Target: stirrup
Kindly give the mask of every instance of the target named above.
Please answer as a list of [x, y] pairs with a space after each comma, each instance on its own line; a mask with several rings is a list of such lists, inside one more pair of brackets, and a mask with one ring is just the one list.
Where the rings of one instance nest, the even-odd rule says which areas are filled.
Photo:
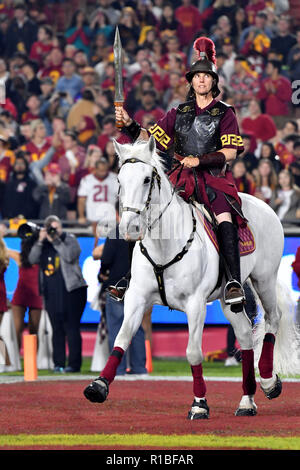
[[[125, 296], [126, 291], [128, 288], [129, 281], [128, 278], [124, 277], [123, 277], [114, 285], [108, 286], [108, 288], [106, 290], [110, 296], [110, 297], [119, 302], [123, 301]], [[127, 286], [125, 287], [118, 286], [121, 281], [122, 281], [125, 280], [127, 284]]]
[[[242, 304], [246, 301], [244, 290], [241, 284], [237, 281], [233, 279], [232, 279], [226, 283], [224, 290], [224, 301], [226, 305]], [[236, 289], [236, 295], [233, 295], [232, 298], [228, 298], [227, 296], [229, 292], [232, 289]]]

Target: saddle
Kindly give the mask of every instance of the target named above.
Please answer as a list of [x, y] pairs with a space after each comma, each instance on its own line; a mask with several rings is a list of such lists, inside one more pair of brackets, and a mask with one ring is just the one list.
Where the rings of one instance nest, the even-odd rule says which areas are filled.
[[[195, 212], [198, 218], [203, 225], [205, 230], [216, 249], [219, 254], [219, 246], [212, 218], [210, 214], [205, 207], [205, 206], [195, 201], [191, 202], [195, 208]], [[248, 224], [244, 227], [239, 226], [238, 231], [239, 238], [239, 242], [240, 256], [245, 256], [254, 252], [256, 248], [254, 236]]]

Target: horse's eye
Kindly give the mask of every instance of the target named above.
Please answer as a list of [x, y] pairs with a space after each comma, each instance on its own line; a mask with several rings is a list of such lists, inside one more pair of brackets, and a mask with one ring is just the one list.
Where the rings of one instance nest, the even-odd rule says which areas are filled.
[[146, 176], [148, 177], [145, 177], [144, 182], [144, 184], [149, 184], [151, 180], [150, 181], [150, 177]]

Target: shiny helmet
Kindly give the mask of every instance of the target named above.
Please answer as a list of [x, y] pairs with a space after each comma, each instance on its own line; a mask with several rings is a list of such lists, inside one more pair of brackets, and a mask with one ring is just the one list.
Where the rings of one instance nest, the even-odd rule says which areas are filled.
[[194, 41], [193, 47], [196, 52], [198, 56], [198, 60], [191, 65], [190, 70], [186, 73], [186, 77], [187, 81], [191, 84], [194, 74], [200, 72], [209, 73], [213, 77], [213, 81], [212, 92], [214, 98], [220, 94], [220, 91], [218, 87], [219, 77], [217, 72], [216, 61], [216, 53], [215, 46], [214, 42], [210, 39], [205, 37], [201, 37]]

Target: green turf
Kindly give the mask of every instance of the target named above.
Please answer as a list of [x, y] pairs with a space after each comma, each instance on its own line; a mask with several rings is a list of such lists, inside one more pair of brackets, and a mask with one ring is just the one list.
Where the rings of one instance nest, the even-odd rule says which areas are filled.
[[[161, 358], [152, 358], [153, 372], [149, 375], [157, 376], [161, 375], [168, 376], [191, 376], [190, 366], [187, 361], [183, 359]], [[205, 377], [242, 377], [241, 365], [235, 366], [225, 367], [223, 361], [217, 362], [203, 361], [203, 372]], [[96, 376], [96, 372], [90, 372], [91, 358], [84, 357], [81, 372], [75, 375], [90, 375], [92, 377]], [[38, 370], [38, 376], [51, 376], [56, 375], [53, 371], [45, 370]], [[1, 373], [1, 375], [14, 376], [19, 376], [23, 375], [23, 369], [22, 371]], [[23, 367], [23, 362], [21, 359], [21, 364]]]

